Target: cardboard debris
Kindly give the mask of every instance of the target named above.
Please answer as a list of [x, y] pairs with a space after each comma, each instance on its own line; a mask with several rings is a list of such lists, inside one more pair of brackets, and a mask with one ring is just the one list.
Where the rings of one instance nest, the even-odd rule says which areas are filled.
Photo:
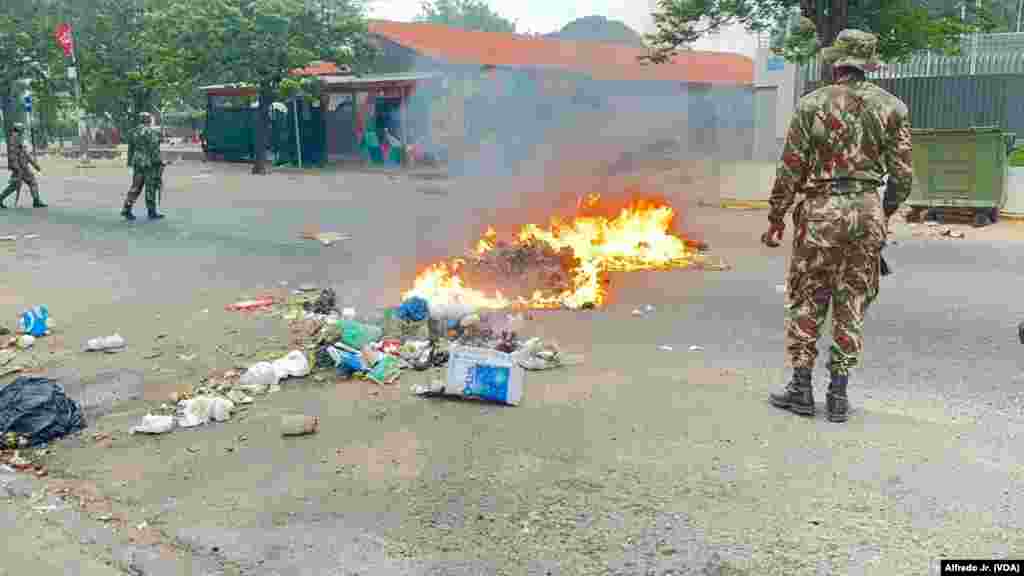
[[318, 241], [325, 246], [329, 246], [337, 242], [351, 240], [352, 238], [351, 234], [346, 234], [334, 232], [324, 232], [314, 229], [306, 229], [301, 234], [301, 238], [305, 239]]

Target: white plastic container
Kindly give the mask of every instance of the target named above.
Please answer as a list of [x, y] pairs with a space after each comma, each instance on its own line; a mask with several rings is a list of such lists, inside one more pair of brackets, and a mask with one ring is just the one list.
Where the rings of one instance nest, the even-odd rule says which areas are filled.
[[489, 349], [457, 346], [451, 348], [444, 394], [449, 395], [487, 400], [510, 405], [517, 405], [521, 402], [526, 371], [516, 363], [512, 355]]
[[1014, 217], [1024, 217], [1024, 167], [1009, 167], [1007, 171], [1007, 177], [1005, 180], [1007, 186], [1006, 197], [1006, 203], [1002, 210], [1003, 214]]
[[87, 343], [85, 347], [87, 351], [108, 351], [123, 349], [126, 345], [125, 339], [118, 334], [115, 334], [110, 336], [90, 339]]

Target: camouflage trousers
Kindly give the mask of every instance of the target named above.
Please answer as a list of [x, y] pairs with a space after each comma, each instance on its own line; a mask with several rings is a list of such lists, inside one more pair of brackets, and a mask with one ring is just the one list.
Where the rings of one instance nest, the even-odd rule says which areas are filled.
[[40, 202], [38, 184], [34, 174], [29, 170], [13, 170], [8, 185], [0, 195], [0, 203], [7, 199], [10, 195], [19, 193], [23, 183], [28, 187], [34, 202]]
[[879, 208], [869, 201], [866, 206], [856, 204], [837, 209], [836, 203], [818, 203], [817, 207], [799, 206], [794, 216], [796, 228], [786, 293], [786, 348], [792, 367], [813, 369], [818, 354], [817, 342], [831, 304], [833, 344], [830, 349], [829, 371], [838, 374], [847, 374], [859, 364], [863, 348], [864, 315], [879, 293], [880, 256], [885, 234], [885, 224]]
[[144, 169], [134, 169], [132, 183], [126, 198], [125, 206], [132, 207], [145, 188], [145, 202], [148, 208], [156, 208], [160, 200], [160, 194], [162, 187], [162, 166], [157, 166]]

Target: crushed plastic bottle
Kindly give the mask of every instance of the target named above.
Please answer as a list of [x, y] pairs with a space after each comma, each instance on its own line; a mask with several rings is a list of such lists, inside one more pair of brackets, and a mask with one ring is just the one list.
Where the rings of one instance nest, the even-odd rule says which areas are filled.
[[109, 351], [118, 350], [126, 346], [126, 341], [118, 333], [110, 336], [90, 339], [86, 345], [86, 351]]
[[19, 328], [24, 333], [34, 337], [40, 337], [45, 335], [48, 329], [47, 322], [49, 315], [48, 308], [44, 305], [40, 306], [36, 306], [22, 313], [19, 319]]

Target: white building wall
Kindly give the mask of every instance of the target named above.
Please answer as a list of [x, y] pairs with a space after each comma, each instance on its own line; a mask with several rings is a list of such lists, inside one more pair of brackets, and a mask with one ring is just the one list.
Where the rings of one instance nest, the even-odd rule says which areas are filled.
[[798, 67], [773, 54], [770, 49], [767, 36], [763, 36], [759, 39], [755, 65], [755, 87], [764, 88], [774, 86], [777, 90], [775, 137], [783, 141], [796, 104]]

